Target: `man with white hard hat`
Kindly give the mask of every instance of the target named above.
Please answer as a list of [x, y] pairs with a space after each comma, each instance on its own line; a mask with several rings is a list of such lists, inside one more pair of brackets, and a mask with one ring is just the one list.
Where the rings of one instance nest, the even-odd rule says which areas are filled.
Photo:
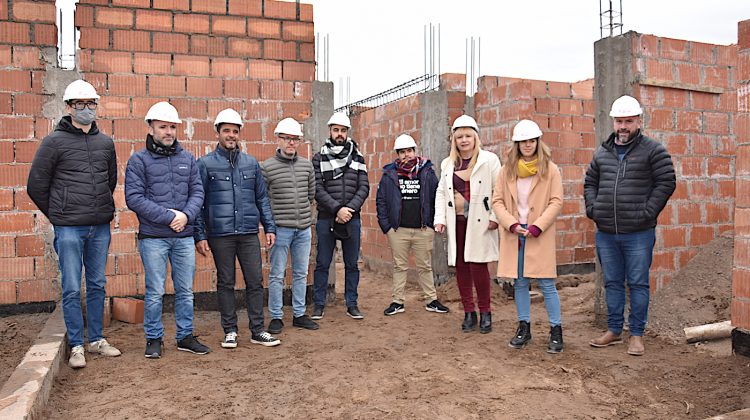
[[614, 131], [596, 151], [585, 176], [584, 193], [587, 217], [591, 218], [597, 225], [596, 240], [597, 252], [604, 276], [605, 293], [608, 310], [608, 329], [606, 333], [590, 342], [592, 347], [603, 347], [621, 343], [624, 320], [624, 310], [626, 298], [625, 285], [628, 285], [630, 305], [628, 354], [636, 356], [643, 355], [645, 350], [642, 338], [647, 321], [649, 298], [649, 272], [652, 260], [657, 218], [677, 186], [671, 156], [662, 144], [644, 135], [641, 131], [643, 110], [635, 98], [625, 95], [614, 101], [610, 114], [613, 119]]
[[438, 300], [431, 266], [434, 234], [434, 220], [435, 198], [438, 181], [431, 161], [417, 154], [417, 145], [413, 137], [405, 133], [396, 138], [393, 149], [398, 158], [383, 167], [383, 175], [379, 183], [376, 198], [377, 217], [380, 228], [387, 235], [393, 256], [393, 282], [392, 303], [383, 311], [387, 317], [405, 311], [405, 288], [409, 263], [409, 257], [413, 253], [417, 267], [418, 281], [422, 289], [426, 311], [438, 313], [446, 313], [450, 310]]
[[307, 278], [311, 244], [312, 204], [315, 193], [315, 173], [311, 162], [298, 154], [298, 149], [304, 140], [300, 124], [292, 118], [285, 118], [278, 123], [274, 131], [278, 141], [278, 147], [275, 155], [262, 163], [263, 174], [266, 181], [274, 219], [277, 226], [277, 238], [275, 246], [270, 250], [270, 267], [268, 293], [268, 308], [271, 319], [267, 330], [274, 334], [281, 333], [283, 326], [283, 284], [289, 253], [291, 252], [291, 270], [292, 276], [291, 291], [293, 319], [291, 323], [294, 327], [311, 330], [316, 330], [320, 327], [306, 315], [306, 300]]
[[63, 98], [66, 115], [62, 117], [54, 131], [44, 138], [34, 157], [28, 178], [27, 193], [38, 208], [48, 218], [54, 229], [54, 248], [57, 253], [61, 281], [63, 316], [71, 349], [69, 365], [74, 368], [83, 368], [86, 364], [84, 353], [83, 320], [80, 295], [82, 268], [85, 267], [87, 328], [89, 344], [88, 351], [106, 356], [119, 356], [121, 352], [106, 341], [102, 331], [106, 282], [105, 269], [111, 236], [110, 225], [115, 209], [113, 193], [117, 183], [117, 167], [115, 147], [111, 138], [99, 130], [95, 122], [99, 96], [92, 85], [82, 80], [76, 80], [66, 87]]
[[199, 354], [205, 354], [211, 351], [193, 335], [193, 293], [192, 288], [195, 271], [195, 253], [193, 237], [194, 224], [203, 203], [204, 194], [196, 161], [191, 153], [181, 147], [177, 139], [177, 128], [181, 121], [175, 108], [169, 102], [158, 102], [149, 109], [145, 117], [149, 132], [146, 138], [146, 147], [134, 153], [129, 160], [126, 168], [125, 197], [128, 208], [135, 212], [139, 221], [138, 246], [145, 272], [144, 328], [146, 337], [145, 357], [157, 359], [164, 355], [163, 343], [162, 304], [169, 262], [174, 290], [174, 305], [177, 346], [178, 350]]
[[240, 136], [243, 125], [241, 116], [233, 109], [229, 108], [217, 113], [214, 124], [218, 143], [215, 150], [197, 161], [205, 195], [202, 211], [199, 215], [194, 236], [198, 252], [205, 257], [211, 250], [217, 271], [217, 297], [224, 338], [221, 344], [222, 348], [236, 348], [238, 334], [237, 317], [235, 307], [236, 260], [239, 260], [245, 284], [245, 299], [249, 321], [250, 343], [276, 347], [281, 342], [264, 330], [262, 262], [258, 227], [263, 226], [267, 248], [274, 247], [276, 230], [265, 185], [259, 164], [254, 157], [240, 150]]
[[348, 136], [352, 125], [347, 115], [342, 113], [334, 113], [328, 121], [329, 137], [319, 152], [315, 154], [312, 160], [316, 178], [316, 198], [318, 213], [318, 219], [316, 223], [317, 249], [316, 264], [314, 275], [314, 307], [312, 319], [319, 319], [323, 317], [327, 296], [329, 270], [337, 240], [341, 240], [345, 271], [345, 301], [348, 315], [354, 319], [364, 318], [358, 306], [358, 286], [360, 274], [358, 265], [361, 229], [360, 210], [369, 194], [369, 183], [365, 162], [356, 142]]

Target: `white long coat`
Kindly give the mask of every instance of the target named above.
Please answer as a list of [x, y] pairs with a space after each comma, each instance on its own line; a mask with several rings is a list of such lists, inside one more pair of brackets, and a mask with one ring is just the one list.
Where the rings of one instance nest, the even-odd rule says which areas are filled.
[[[481, 149], [470, 177], [470, 202], [467, 216], [467, 230], [464, 251], [464, 261], [479, 263], [497, 261], [499, 252], [498, 247], [498, 230], [488, 230], [489, 221], [498, 222], [492, 208], [493, 188], [501, 169], [500, 159], [495, 154]], [[454, 165], [450, 157], [443, 160], [441, 164], [441, 174], [436, 195], [434, 224], [445, 224], [448, 242], [448, 262], [449, 266], [455, 266], [457, 253], [456, 244], [456, 217], [453, 185]]]

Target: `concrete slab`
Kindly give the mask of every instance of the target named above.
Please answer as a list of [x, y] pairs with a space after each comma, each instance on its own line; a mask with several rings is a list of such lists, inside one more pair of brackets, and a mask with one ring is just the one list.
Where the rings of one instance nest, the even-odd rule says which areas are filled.
[[32, 347], [28, 350], [24, 358], [0, 390], [0, 419], [31, 419], [38, 418], [48, 400], [53, 383], [54, 375], [58, 372], [65, 355], [66, 345], [65, 329], [61, 305], [58, 305], [47, 321]]

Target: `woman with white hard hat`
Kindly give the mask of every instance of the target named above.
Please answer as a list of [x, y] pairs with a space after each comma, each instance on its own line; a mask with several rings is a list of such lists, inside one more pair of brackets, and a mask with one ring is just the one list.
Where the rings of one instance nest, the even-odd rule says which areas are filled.
[[498, 277], [515, 278], [515, 301], [519, 323], [517, 331], [508, 346], [519, 349], [525, 347], [531, 339], [529, 279], [536, 279], [543, 294], [550, 325], [549, 353], [560, 353], [563, 349], [560, 303], [554, 280], [557, 276], [556, 269], [556, 240], [555, 221], [562, 208], [563, 192], [561, 177], [558, 167], [552, 162], [550, 150], [541, 140], [542, 132], [535, 122], [521, 119], [514, 128], [512, 137], [513, 145], [495, 186], [492, 205], [500, 225], [500, 261], [498, 267]]
[[450, 154], [441, 164], [441, 174], [436, 195], [434, 224], [437, 233], [447, 233], [448, 245], [448, 265], [456, 267], [456, 278], [465, 315], [461, 330], [468, 332], [476, 330], [477, 318], [474, 296], [476, 290], [478, 308], [480, 313], [479, 326], [480, 333], [487, 333], [491, 331], [490, 281], [487, 263], [498, 259], [498, 240], [496, 220], [491, 208], [491, 200], [494, 184], [501, 170], [499, 158], [493, 153], [482, 150], [476, 121], [468, 115], [462, 115], [455, 120], [452, 127]]

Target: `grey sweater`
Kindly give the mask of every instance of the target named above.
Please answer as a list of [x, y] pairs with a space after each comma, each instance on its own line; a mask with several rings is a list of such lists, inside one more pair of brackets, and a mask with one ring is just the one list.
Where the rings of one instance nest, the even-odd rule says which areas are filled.
[[315, 176], [312, 163], [308, 160], [297, 155], [291, 159], [283, 156], [278, 149], [275, 156], [264, 161], [261, 166], [266, 183], [274, 220], [277, 226], [300, 229], [304, 229], [312, 225], [313, 221], [311, 205], [315, 194]]

